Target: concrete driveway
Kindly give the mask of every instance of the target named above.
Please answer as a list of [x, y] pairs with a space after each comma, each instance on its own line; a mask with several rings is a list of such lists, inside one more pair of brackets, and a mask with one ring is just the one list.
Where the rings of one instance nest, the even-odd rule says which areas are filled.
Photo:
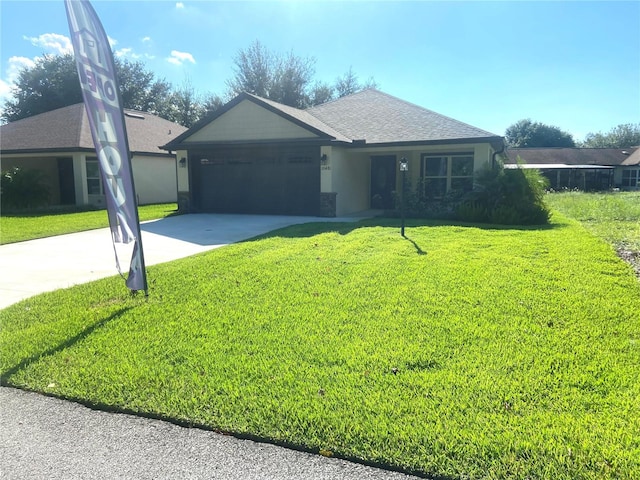
[[[22, 242], [0, 246], [0, 309], [36, 294], [68, 287], [117, 274], [114, 253], [109, 228], [94, 230]], [[356, 216], [329, 218], [289, 216], [211, 214], [194, 214], [175, 216], [143, 223], [141, 227], [145, 262], [147, 266], [182, 258], [256, 236], [273, 230], [292, 225], [313, 222], [352, 222], [372, 215], [365, 213]], [[122, 271], [127, 274], [131, 255], [131, 246], [118, 245]]]

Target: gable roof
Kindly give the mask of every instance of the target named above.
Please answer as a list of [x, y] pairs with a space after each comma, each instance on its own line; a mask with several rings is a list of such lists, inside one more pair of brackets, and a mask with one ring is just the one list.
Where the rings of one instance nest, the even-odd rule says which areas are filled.
[[423, 142], [448, 140], [500, 138], [499, 136], [445, 116], [374, 89], [367, 89], [312, 108], [306, 111], [354, 140], [365, 140], [367, 144], [377, 144], [409, 142]]
[[[26, 153], [87, 150], [95, 150], [84, 103], [79, 103], [23, 119], [0, 126], [0, 152], [5, 153]], [[138, 154], [166, 155], [167, 152], [159, 148], [172, 138], [185, 131], [185, 127], [152, 114], [125, 109], [125, 122], [127, 130], [130, 152]]]
[[242, 93], [224, 106], [164, 146], [165, 149], [185, 148], [185, 140], [245, 100], [249, 100], [318, 135], [319, 139], [361, 146], [364, 142], [368, 145], [441, 142], [446, 141], [502, 141], [502, 137], [428, 110], [374, 89], [369, 89], [347, 96], [304, 110], [288, 106], [247, 93]]
[[634, 165], [640, 164], [640, 153], [635, 154], [640, 151], [637, 147], [624, 149], [606, 148], [550, 148], [510, 148], [507, 150], [508, 160], [506, 163], [515, 163], [518, 155], [526, 164], [542, 164], [549, 165], [553, 164], [576, 165], [601, 165], [605, 166]]

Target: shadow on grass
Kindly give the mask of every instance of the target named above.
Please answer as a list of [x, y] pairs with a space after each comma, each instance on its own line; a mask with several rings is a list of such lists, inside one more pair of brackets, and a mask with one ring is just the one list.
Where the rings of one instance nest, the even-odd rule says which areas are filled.
[[427, 252], [423, 250], [422, 249], [415, 241], [405, 235], [405, 237], [404, 238], [414, 246], [418, 255], [427, 255]]
[[60, 344], [54, 347], [25, 359], [16, 365], [0, 373], [0, 385], [5, 386], [10, 386], [8, 379], [16, 373], [34, 363], [45, 357], [50, 356], [69, 348], [91, 335], [95, 330], [118, 318], [132, 308], [128, 307], [119, 310], [108, 317], [93, 324], [74, 336], [66, 340]]
[[[278, 237], [289, 238], [299, 238], [312, 237], [322, 233], [335, 232], [341, 235], [346, 235], [357, 229], [381, 227], [386, 228], [397, 228], [400, 237], [401, 219], [393, 217], [377, 217], [353, 222], [320, 222], [314, 221], [285, 227], [244, 240], [239, 243]], [[405, 229], [410, 233], [410, 228], [431, 227], [449, 227], [472, 228], [490, 231], [516, 230], [521, 231], [540, 231], [560, 229], [568, 227], [566, 223], [558, 221], [542, 225], [504, 225], [461, 222], [450, 220], [418, 219], [405, 219]], [[413, 240], [407, 238], [421, 255], [425, 253]]]

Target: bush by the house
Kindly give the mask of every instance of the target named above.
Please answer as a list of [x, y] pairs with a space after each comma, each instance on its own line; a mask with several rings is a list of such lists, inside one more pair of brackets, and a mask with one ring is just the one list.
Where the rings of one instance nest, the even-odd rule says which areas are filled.
[[458, 206], [456, 211], [459, 219], [464, 221], [483, 222], [510, 225], [530, 225], [547, 224], [550, 212], [544, 201], [544, 195], [548, 186], [548, 180], [536, 169], [505, 169], [500, 166], [483, 170], [477, 175], [473, 191]]
[[[496, 167], [484, 169], [475, 176], [473, 192], [451, 191], [444, 198], [436, 199], [430, 198], [422, 180], [418, 181], [416, 187], [406, 192], [404, 202], [406, 215], [418, 218], [443, 219], [459, 220], [467, 222], [512, 225], [530, 225], [547, 224], [550, 212], [544, 202], [544, 195], [548, 186], [548, 181], [538, 170], [524, 169], [504, 169], [501, 165]], [[400, 199], [398, 195], [396, 204], [400, 207]]]
[[30, 169], [22, 169], [18, 167], [14, 167], [1, 173], [0, 178], [0, 202], [3, 209], [26, 209], [40, 207], [46, 205], [49, 199], [49, 189], [44, 180], [44, 176], [41, 171]]

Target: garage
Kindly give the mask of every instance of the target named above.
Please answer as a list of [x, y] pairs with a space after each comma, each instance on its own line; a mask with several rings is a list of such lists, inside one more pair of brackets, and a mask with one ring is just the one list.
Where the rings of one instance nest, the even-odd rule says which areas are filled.
[[253, 146], [223, 146], [189, 152], [190, 183], [193, 187], [192, 198], [194, 210], [203, 212], [290, 215], [318, 215], [320, 204], [320, 146], [296, 146], [277, 144], [264, 144]]

